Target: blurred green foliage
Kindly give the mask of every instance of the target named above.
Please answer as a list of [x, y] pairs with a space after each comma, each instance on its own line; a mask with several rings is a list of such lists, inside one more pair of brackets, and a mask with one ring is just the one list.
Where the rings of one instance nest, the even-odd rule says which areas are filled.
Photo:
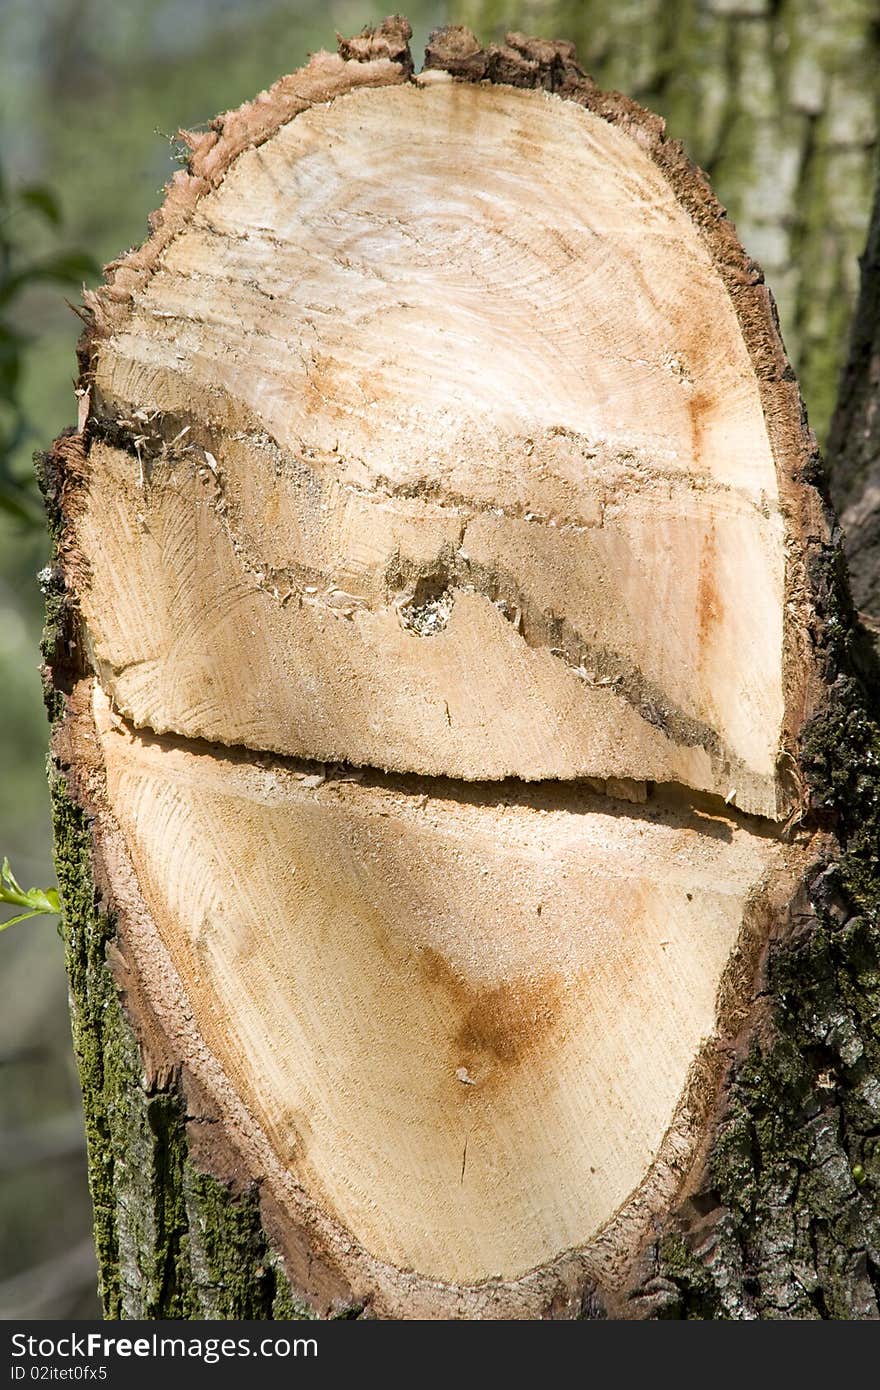
[[26, 413], [20, 395], [24, 359], [32, 338], [16, 323], [16, 307], [28, 288], [41, 282], [79, 288], [84, 280], [98, 275], [98, 268], [93, 258], [78, 250], [62, 249], [35, 255], [30, 252], [29, 223], [35, 217], [59, 230], [63, 217], [56, 193], [43, 183], [25, 183], [16, 188], [10, 186], [0, 163], [0, 510], [25, 525], [42, 525], [41, 513], [36, 508], [32, 476], [23, 479], [13, 471], [13, 458], [24, 443], [38, 434]]

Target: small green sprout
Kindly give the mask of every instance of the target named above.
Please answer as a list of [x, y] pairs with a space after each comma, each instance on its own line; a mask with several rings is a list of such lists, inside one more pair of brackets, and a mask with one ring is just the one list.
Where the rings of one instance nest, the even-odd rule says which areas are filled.
[[45, 914], [56, 915], [60, 913], [60, 902], [57, 890], [32, 888], [25, 890], [19, 885], [12, 872], [7, 858], [4, 858], [0, 877], [0, 902], [7, 903], [28, 909], [0, 923], [0, 932], [13, 925], [32, 917]]

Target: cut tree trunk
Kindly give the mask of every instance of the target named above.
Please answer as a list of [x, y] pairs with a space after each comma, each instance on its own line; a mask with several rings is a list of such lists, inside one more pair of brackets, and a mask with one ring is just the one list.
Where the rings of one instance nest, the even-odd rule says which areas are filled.
[[110, 268], [82, 345], [80, 426], [47, 456], [43, 478], [57, 547], [45, 654], [54, 731], [56, 830], [105, 1304], [112, 1317], [369, 1315], [399, 1317], [876, 1316], [880, 1276], [877, 902], [880, 757], [870, 650], [850, 608], [814, 448], [765, 285], [704, 181], [656, 117], [584, 76], [569, 45], [517, 38], [486, 51], [462, 28], [433, 34], [423, 75], [413, 78], [406, 21], [396, 19], [343, 44], [197, 137], [144, 246]]

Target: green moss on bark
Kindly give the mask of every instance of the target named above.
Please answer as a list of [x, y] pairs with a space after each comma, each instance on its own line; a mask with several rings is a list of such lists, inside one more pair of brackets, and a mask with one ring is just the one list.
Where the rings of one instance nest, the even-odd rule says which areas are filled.
[[711, 1275], [700, 1263], [680, 1236], [674, 1235], [664, 1238], [659, 1247], [660, 1263], [663, 1270], [658, 1317], [664, 1320], [681, 1317], [684, 1305], [688, 1310], [688, 1316], [693, 1319], [706, 1320], [724, 1319], [725, 1315]]
[[56, 868], [63, 909], [63, 927], [70, 992], [73, 1039], [82, 1088], [101, 1295], [106, 1316], [118, 1316], [121, 1303], [118, 1250], [113, 1189], [112, 1096], [133, 1074], [131, 1053], [123, 1058], [113, 1043], [118, 1005], [104, 957], [107, 940], [113, 935], [109, 918], [93, 910], [89, 837], [83, 816], [69, 800], [62, 779], [53, 779], [52, 800]]
[[91, 872], [91, 845], [86, 815], [70, 798], [63, 775], [55, 774], [52, 787], [56, 863], [62, 899], [75, 1047], [82, 1085], [102, 1300], [106, 1318], [294, 1319], [311, 1316], [307, 1307], [296, 1298], [263, 1230], [256, 1186], [240, 1194], [196, 1168], [189, 1158], [184, 1103], [175, 1078], [164, 1088], [150, 1087], [144, 1077], [140, 1053], [107, 962], [107, 947], [114, 937], [113, 921], [95, 901]]

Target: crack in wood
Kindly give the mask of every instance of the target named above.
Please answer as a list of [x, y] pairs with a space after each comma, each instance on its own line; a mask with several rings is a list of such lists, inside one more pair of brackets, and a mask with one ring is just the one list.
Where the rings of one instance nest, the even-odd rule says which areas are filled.
[[[710, 792], [701, 792], [680, 783], [649, 782], [628, 787], [624, 779], [581, 778], [528, 780], [512, 776], [501, 780], [469, 780], [412, 772], [394, 772], [371, 766], [296, 757], [241, 744], [232, 744], [138, 726], [113, 700], [100, 679], [98, 684], [109, 704], [116, 729], [144, 745], [178, 750], [234, 764], [289, 771], [308, 786], [354, 783], [416, 797], [425, 805], [429, 799], [493, 808], [514, 807], [540, 812], [563, 811], [573, 814], [587, 814], [601, 807], [603, 814], [654, 821], [659, 816], [691, 818], [700, 831], [714, 838], [729, 839], [734, 828], [747, 826], [751, 834], [772, 839], [789, 839], [777, 822], [742, 810]], [[645, 787], [645, 797], [637, 796], [638, 785]]]

